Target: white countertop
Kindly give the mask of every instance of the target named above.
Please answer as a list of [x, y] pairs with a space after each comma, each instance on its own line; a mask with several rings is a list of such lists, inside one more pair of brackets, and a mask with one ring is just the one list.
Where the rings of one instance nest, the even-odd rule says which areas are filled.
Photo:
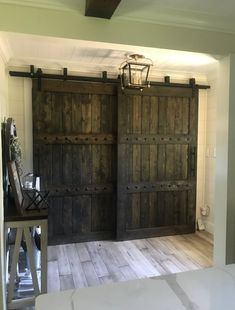
[[201, 270], [186, 272], [148, 279], [142, 279], [92, 287], [65, 291], [56, 293], [46, 294], [39, 296], [36, 300], [36, 310], [117, 310], [180, 310], [235, 310], [235, 264], [229, 265], [222, 268], [215, 267]]

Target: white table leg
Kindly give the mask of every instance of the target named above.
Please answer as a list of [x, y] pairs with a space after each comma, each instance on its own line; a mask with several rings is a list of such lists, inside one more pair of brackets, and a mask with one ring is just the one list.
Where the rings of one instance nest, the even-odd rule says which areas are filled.
[[48, 237], [48, 222], [47, 220], [43, 220], [41, 224], [41, 293], [46, 293], [47, 291], [47, 255]]
[[20, 246], [22, 238], [23, 229], [21, 228], [17, 228], [16, 240], [15, 243], [14, 247], [12, 263], [10, 275], [9, 286], [8, 293], [8, 297], [7, 299], [10, 304], [11, 300], [12, 302], [14, 289], [15, 283], [15, 279], [17, 268], [17, 262], [18, 264]]
[[26, 242], [27, 250], [27, 254], [29, 258], [31, 274], [32, 276], [34, 291], [34, 292], [37, 297], [40, 293], [39, 288], [38, 281], [35, 264], [35, 261], [33, 253], [32, 238], [31, 234], [29, 231], [29, 227], [25, 227], [24, 229], [24, 233]]

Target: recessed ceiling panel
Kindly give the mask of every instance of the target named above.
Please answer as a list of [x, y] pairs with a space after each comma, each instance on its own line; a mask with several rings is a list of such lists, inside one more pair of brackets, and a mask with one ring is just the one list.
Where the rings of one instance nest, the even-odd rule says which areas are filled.
[[0, 33], [1, 42], [6, 48], [4, 50], [9, 52], [8, 58], [8, 66], [28, 66], [31, 64], [37, 67], [52, 69], [61, 69], [65, 67], [69, 69], [92, 75], [106, 70], [109, 74], [118, 76], [120, 64], [125, 60], [128, 55], [135, 53], [141, 54], [153, 60], [153, 65], [152, 76], [158, 76], [160, 71], [181, 72], [204, 73], [208, 71], [210, 67], [217, 64], [217, 57], [211, 55], [178, 51], [162, 49], [133, 46], [76, 40], [55, 38], [13, 33]]

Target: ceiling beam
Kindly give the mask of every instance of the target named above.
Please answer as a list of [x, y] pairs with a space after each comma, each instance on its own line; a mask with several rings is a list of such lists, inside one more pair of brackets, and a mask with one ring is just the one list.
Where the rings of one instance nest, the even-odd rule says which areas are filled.
[[101, 18], [110, 19], [117, 7], [121, 1], [122, 0], [86, 0], [86, 3], [85, 16], [89, 16]]

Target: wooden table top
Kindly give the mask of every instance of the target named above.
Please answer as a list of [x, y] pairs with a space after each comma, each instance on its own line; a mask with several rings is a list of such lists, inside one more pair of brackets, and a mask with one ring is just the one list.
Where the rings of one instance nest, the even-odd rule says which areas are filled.
[[26, 210], [22, 212], [22, 214], [19, 213], [16, 208], [13, 201], [9, 199], [9, 200], [5, 202], [4, 207], [4, 222], [17, 221], [33, 220], [46, 219], [48, 218], [48, 211], [47, 209], [31, 210]]

